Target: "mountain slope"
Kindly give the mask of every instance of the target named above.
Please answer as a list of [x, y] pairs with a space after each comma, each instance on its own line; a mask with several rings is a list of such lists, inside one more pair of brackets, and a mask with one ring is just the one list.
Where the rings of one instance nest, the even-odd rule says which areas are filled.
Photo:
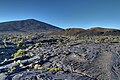
[[13, 21], [0, 23], [0, 32], [12, 31], [19, 32], [26, 32], [37, 31], [41, 31], [39, 32], [44, 31], [55, 31], [62, 30], [62, 29], [52, 25], [39, 21], [32, 19], [29, 19], [25, 20]]

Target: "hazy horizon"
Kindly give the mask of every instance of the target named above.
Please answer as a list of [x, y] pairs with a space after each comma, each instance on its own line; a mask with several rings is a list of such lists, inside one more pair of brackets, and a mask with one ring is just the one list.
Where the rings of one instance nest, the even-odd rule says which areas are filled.
[[118, 0], [29, 0], [17, 0], [19, 1], [13, 0], [1, 0], [0, 7], [0, 12], [1, 10], [0, 17], [0, 22], [12, 21], [17, 20], [34, 19], [54, 25], [63, 28], [83, 28], [85, 29], [93, 27], [100, 27], [111, 28], [120, 29], [120, 25], [119, 20], [120, 22], [120, 15], [119, 17], [120, 11], [119, 12], [120, 6], [120, 1]]

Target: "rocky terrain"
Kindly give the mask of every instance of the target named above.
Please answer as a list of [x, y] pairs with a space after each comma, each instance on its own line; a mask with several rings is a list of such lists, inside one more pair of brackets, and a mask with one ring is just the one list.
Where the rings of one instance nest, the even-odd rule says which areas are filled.
[[10, 33], [12, 34], [1, 34], [0, 37], [1, 40], [0, 45], [0, 80], [120, 80], [120, 61], [119, 63], [120, 55], [120, 37], [118, 36], [103, 36], [85, 37], [74, 37], [50, 35], [48, 36], [44, 34], [39, 33], [33, 34], [35, 33], [23, 34], [25, 33], [14, 34]]
[[[0, 35], [0, 80], [120, 80], [120, 31], [115, 29], [101, 28], [93, 28], [85, 30], [85, 29], [76, 28], [72, 28], [66, 29], [64, 30], [56, 27], [52, 27], [52, 28], [48, 27], [51, 29], [44, 30], [44, 32], [40, 32], [35, 29], [32, 31], [34, 32], [28, 30], [24, 32], [21, 28], [16, 32], [10, 33], [7, 31], [3, 31]], [[41, 25], [39, 24], [33, 24], [34, 20], [27, 20], [28, 23], [24, 22], [25, 21], [15, 22], [16, 24], [13, 25], [28, 25], [32, 26], [33, 29], [33, 25], [31, 24], [37, 25]], [[10, 23], [9, 22], [3, 24], [11, 24], [11, 21]], [[51, 33], [52, 29], [53, 28], [54, 32]], [[14, 29], [11, 26], [12, 30], [10, 30], [11, 31]], [[43, 30], [44, 28], [39, 27]], [[47, 25], [46, 23], [43, 24]], [[22, 32], [20, 31], [19, 30], [22, 30]]]

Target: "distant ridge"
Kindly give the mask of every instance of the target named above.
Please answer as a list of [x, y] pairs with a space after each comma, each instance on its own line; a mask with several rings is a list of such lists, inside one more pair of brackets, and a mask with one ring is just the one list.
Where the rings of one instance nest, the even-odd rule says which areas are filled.
[[0, 32], [29, 32], [36, 31], [45, 32], [48, 31], [46, 32], [51, 31], [58, 31], [63, 29], [60, 28], [47, 23], [43, 22], [33, 19], [26, 19], [28, 20], [24, 20], [12, 21], [4, 22], [0, 23]]
[[118, 29], [107, 28], [95, 27], [91, 28], [86, 30], [88, 30], [100, 32], [112, 31], [116, 31]]
[[87, 29], [75, 28], [70, 28], [66, 29], [63, 31], [58, 31], [60, 32], [56, 34], [59, 34], [67, 36], [101, 36], [99, 35], [103, 36], [114, 35], [115, 36], [120, 35], [120, 30], [116, 29], [108, 28], [95, 27]]

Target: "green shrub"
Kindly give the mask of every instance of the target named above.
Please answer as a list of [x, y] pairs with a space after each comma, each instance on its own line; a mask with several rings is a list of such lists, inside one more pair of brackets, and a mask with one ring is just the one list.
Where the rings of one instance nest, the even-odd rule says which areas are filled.
[[59, 39], [58, 38], [57, 43], [62, 44], [63, 42], [63, 40], [62, 39]]
[[56, 71], [57, 72], [61, 70], [60, 68], [50, 68], [50, 71]]
[[17, 47], [21, 47], [25, 46], [25, 43], [23, 42], [18, 42], [17, 45]]
[[1, 52], [1, 54], [5, 54], [5, 52]]
[[14, 67], [10, 67], [12, 68], [9, 68], [8, 72], [10, 73], [16, 70], [16, 68]]
[[56, 71], [57, 72], [62, 70], [59, 68], [42, 68], [45, 70], [52, 71]]
[[35, 45], [36, 47], [40, 46], [40, 43], [38, 41]]
[[16, 58], [21, 55], [25, 54], [27, 52], [25, 50], [21, 50], [21, 49], [17, 51], [18, 52], [14, 54], [14, 58]]
[[6, 40], [6, 39], [3, 40], [4, 46], [5, 47], [7, 47]]

